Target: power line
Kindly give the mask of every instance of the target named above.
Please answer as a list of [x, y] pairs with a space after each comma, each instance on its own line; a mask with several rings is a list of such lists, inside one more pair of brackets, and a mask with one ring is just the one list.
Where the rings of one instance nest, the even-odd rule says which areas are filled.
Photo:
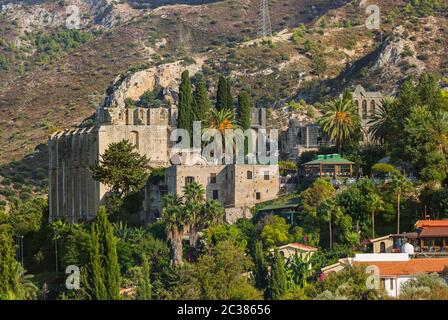
[[268, 0], [260, 0], [260, 17], [258, 33], [256, 34], [261, 37], [265, 37], [272, 36], [272, 30], [270, 16]]

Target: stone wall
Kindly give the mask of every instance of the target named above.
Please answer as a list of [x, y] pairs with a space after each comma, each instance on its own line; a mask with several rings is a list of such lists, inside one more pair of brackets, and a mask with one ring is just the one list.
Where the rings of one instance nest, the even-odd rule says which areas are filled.
[[232, 189], [234, 193], [232, 206], [236, 207], [253, 206], [258, 203], [277, 198], [280, 188], [279, 171], [277, 165], [255, 165], [243, 164], [241, 165], [232, 165], [230, 169], [234, 171], [233, 176], [233, 181], [234, 185]]
[[[279, 191], [278, 166], [242, 165], [209, 165], [199, 156], [199, 163], [170, 166], [170, 151], [173, 144], [169, 141], [171, 130], [175, 128], [176, 116], [176, 108], [137, 108], [103, 107], [97, 110], [95, 119], [96, 123], [93, 127], [64, 131], [52, 135], [48, 141], [50, 154], [49, 187], [50, 219], [61, 218], [73, 223], [94, 218], [108, 191], [106, 186], [95, 181], [92, 177], [89, 169], [98, 162], [110, 144], [126, 140], [135, 145], [139, 153], [149, 158], [151, 167], [167, 167], [165, 181], [157, 186], [147, 185], [144, 191], [142, 221], [150, 221], [160, 215], [160, 204], [162, 195], [167, 192], [182, 195], [182, 190], [188, 179], [193, 179], [204, 186], [207, 200], [215, 198], [221, 202], [226, 209], [251, 207], [257, 203], [275, 198]], [[266, 109], [252, 109], [253, 128], [264, 128], [266, 121]], [[269, 173], [266, 180], [265, 172]]]
[[175, 126], [177, 114], [175, 108], [171, 109], [166, 107], [150, 108], [139, 108], [136, 107], [132, 108], [99, 108], [96, 113], [96, 120], [99, 124], [120, 125], [168, 125]]
[[136, 145], [139, 153], [150, 158], [150, 165], [154, 167], [166, 167], [169, 163], [169, 133], [170, 127], [166, 125], [102, 125], [87, 128], [61, 132], [52, 136], [49, 141], [49, 187], [50, 219], [62, 218], [72, 222], [91, 219], [95, 217], [102, 200], [107, 191], [106, 186], [99, 183], [92, 178], [89, 170], [90, 166], [95, 165], [110, 144], [124, 140], [127, 140]]
[[93, 180], [89, 171], [89, 167], [97, 162], [98, 158], [98, 132], [96, 127], [82, 129], [68, 130], [52, 135], [49, 141], [49, 202], [50, 220], [60, 218], [72, 222], [94, 218], [98, 209], [99, 195], [100, 184]]
[[249, 207], [240, 207], [238, 208], [226, 208], [225, 211], [225, 221], [230, 224], [236, 223], [238, 219], [243, 218], [249, 219], [252, 218], [252, 213]]
[[324, 135], [319, 125], [312, 123], [305, 123], [301, 122], [296, 119], [291, 119], [289, 123], [288, 129], [281, 134], [280, 141], [281, 154], [285, 159], [295, 160], [300, 157], [303, 152], [312, 151], [317, 151], [320, 145], [332, 145], [326, 135]]
[[[196, 182], [204, 186], [207, 199], [213, 199], [213, 191], [218, 190], [218, 200], [225, 206], [232, 202], [229, 192], [232, 182], [229, 167], [225, 165], [178, 165], [169, 167], [166, 171], [165, 181], [168, 188], [168, 192], [182, 196], [183, 194], [183, 189], [187, 183], [187, 179], [192, 178]], [[215, 178], [211, 178], [213, 174]], [[212, 181], [216, 178], [216, 182]]]

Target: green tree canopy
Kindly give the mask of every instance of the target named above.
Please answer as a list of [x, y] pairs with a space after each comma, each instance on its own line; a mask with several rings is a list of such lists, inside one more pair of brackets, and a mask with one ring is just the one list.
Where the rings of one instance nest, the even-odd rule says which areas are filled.
[[98, 164], [90, 168], [93, 178], [109, 187], [112, 193], [117, 196], [121, 197], [131, 192], [139, 191], [144, 186], [149, 174], [149, 159], [144, 155], [140, 155], [135, 146], [125, 139], [117, 143], [111, 143], [103, 154]]
[[290, 225], [286, 223], [286, 220], [280, 216], [274, 215], [273, 218], [273, 223], [265, 226], [262, 231], [261, 236], [266, 246], [266, 247], [270, 248], [277, 245], [281, 245], [285, 244], [291, 240], [291, 237], [289, 233]]
[[193, 126], [194, 113], [193, 110], [193, 99], [191, 82], [188, 70], [185, 70], [181, 76], [181, 83], [179, 89], [179, 96], [178, 111], [177, 126], [188, 131], [192, 138]]
[[15, 247], [12, 235], [12, 230], [7, 226], [0, 229], [0, 300], [9, 299], [7, 300], [16, 299], [20, 299], [20, 292], [19, 273], [20, 267], [18, 263], [15, 258]]
[[279, 299], [287, 292], [288, 286], [286, 274], [284, 256], [283, 258], [277, 250], [275, 250], [273, 262], [271, 268], [271, 273], [269, 279], [269, 294], [270, 298], [275, 300]]
[[216, 102], [216, 106], [215, 106], [218, 111], [225, 110], [232, 110], [233, 108], [233, 99], [231, 93], [231, 85], [230, 80], [227, 80], [224, 76], [220, 75], [218, 80], [217, 91]]
[[119, 293], [121, 281], [120, 267], [118, 263], [117, 250], [117, 239], [115, 238], [112, 224], [108, 221], [106, 209], [104, 207], [100, 207], [96, 220], [91, 226], [91, 239], [89, 251], [89, 261], [87, 267], [87, 275], [85, 279], [86, 283], [86, 292], [89, 299], [94, 300], [116, 300], [120, 299]]
[[351, 139], [360, 129], [360, 120], [357, 108], [351, 99], [338, 99], [332, 100], [324, 105], [322, 109], [323, 114], [321, 118], [318, 119], [318, 122], [322, 128], [322, 129], [332, 140], [336, 141], [340, 154], [341, 152], [343, 143]]
[[199, 121], [206, 121], [208, 115], [211, 109], [211, 103], [208, 96], [208, 91], [202, 74], [197, 75], [197, 79], [194, 93], [193, 94], [193, 103], [194, 119], [192, 120]]
[[251, 98], [248, 92], [246, 91], [241, 91], [238, 96], [237, 120], [238, 121], [240, 126], [243, 130], [248, 130], [251, 126], [251, 115], [252, 103]]
[[244, 274], [252, 268], [253, 264], [249, 256], [245, 255], [244, 248], [230, 241], [225, 240], [210, 248], [208, 252], [200, 257], [194, 269], [194, 275], [199, 285], [200, 299], [261, 299], [262, 295], [259, 291], [255, 289], [250, 281]]

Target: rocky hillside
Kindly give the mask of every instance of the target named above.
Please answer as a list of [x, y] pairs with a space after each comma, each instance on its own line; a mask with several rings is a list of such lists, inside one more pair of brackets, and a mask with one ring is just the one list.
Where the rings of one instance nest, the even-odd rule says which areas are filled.
[[[36, 175], [36, 164], [29, 168], [24, 157], [37, 157], [45, 165], [45, 146], [36, 147], [45, 142], [49, 133], [59, 129], [75, 126], [92, 115], [96, 107], [105, 100], [106, 90], [112, 88], [107, 101], [121, 103], [128, 97], [133, 99], [152, 85], [151, 81], [170, 82], [170, 87], [176, 87], [177, 73], [186, 68], [204, 73], [210, 84], [210, 96], [214, 96], [214, 85], [219, 73], [232, 77], [235, 94], [242, 88], [250, 86], [254, 99], [259, 106], [278, 107], [290, 101], [304, 99], [309, 103], [320, 102], [339, 93], [346, 86], [361, 84], [368, 88], [391, 93], [406, 76], [428, 70], [447, 76], [447, 1], [421, 1], [416, 6], [401, 0], [352, 1], [316, 0], [270, 0], [270, 9], [274, 36], [267, 40], [257, 39], [258, 0], [226, 0], [194, 5], [178, 4], [144, 9], [129, 2], [118, 2], [110, 0], [61, 0], [57, 1], [37, 1], [32, 4], [2, 2], [0, 18], [0, 160], [3, 175], [11, 179], [6, 185], [10, 188], [16, 174], [20, 185], [42, 180], [45, 170]], [[365, 27], [367, 5], [376, 3], [381, 9], [381, 30], [370, 30]], [[67, 18], [74, 13], [65, 11], [70, 4], [80, 7], [80, 29], [66, 29]], [[140, 84], [131, 92], [128, 85], [135, 82]]]

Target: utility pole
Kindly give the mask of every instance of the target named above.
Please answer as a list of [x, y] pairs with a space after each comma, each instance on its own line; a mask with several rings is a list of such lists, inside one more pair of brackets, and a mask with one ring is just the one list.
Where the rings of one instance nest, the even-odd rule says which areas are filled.
[[20, 237], [20, 244], [21, 260], [22, 268], [24, 268], [24, 258], [23, 243], [24, 236], [22, 234]]
[[259, 37], [265, 37], [272, 36], [272, 30], [270, 17], [269, 6], [268, 0], [260, 0], [260, 16], [258, 34]]

